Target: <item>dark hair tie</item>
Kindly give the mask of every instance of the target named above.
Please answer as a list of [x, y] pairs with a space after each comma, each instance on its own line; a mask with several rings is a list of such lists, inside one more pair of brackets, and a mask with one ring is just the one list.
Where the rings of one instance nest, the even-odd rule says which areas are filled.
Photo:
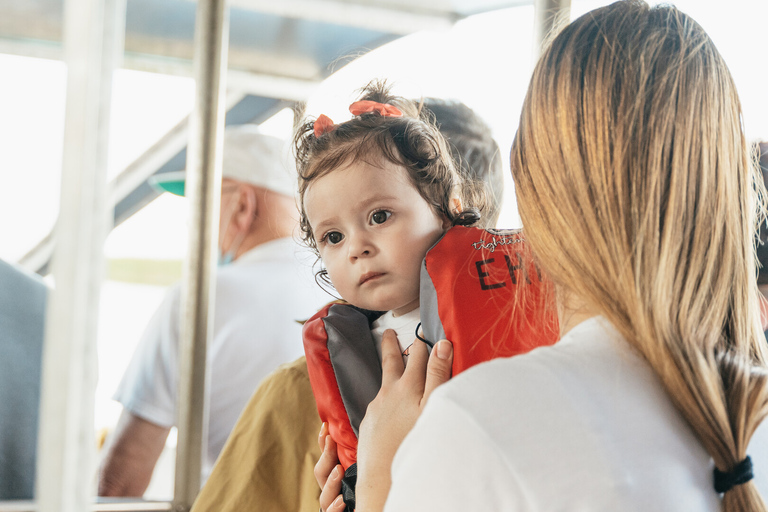
[[751, 460], [748, 455], [746, 458], [737, 464], [727, 472], [723, 472], [715, 467], [714, 472], [714, 487], [717, 493], [726, 493], [735, 486], [749, 482], [753, 477], [753, 468]]

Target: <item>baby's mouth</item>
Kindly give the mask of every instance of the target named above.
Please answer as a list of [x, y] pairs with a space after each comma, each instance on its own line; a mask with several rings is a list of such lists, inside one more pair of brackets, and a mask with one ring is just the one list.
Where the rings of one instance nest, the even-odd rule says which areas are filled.
[[384, 273], [380, 272], [367, 272], [361, 276], [359, 281], [359, 285], [362, 285], [369, 281], [376, 279], [384, 275]]

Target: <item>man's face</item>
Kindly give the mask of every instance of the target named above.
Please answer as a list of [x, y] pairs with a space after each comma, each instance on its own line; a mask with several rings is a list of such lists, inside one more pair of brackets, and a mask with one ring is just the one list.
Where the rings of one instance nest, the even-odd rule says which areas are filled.
[[356, 162], [332, 171], [311, 184], [305, 194], [305, 208], [321, 257], [335, 288], [345, 300], [361, 308], [403, 314], [418, 306], [420, 267], [426, 252], [439, 238], [447, 227], [447, 222], [439, 217], [411, 183], [405, 169], [382, 159], [380, 167], [363, 162]]

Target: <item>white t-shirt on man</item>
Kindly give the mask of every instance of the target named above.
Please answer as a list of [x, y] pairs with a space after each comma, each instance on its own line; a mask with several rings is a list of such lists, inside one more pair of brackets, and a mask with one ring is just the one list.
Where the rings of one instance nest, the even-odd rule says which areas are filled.
[[[206, 480], [218, 455], [244, 407], [263, 378], [280, 365], [304, 355], [300, 321], [308, 319], [328, 301], [329, 297], [314, 282], [311, 268], [312, 256], [302, 249], [289, 237], [261, 244], [217, 271], [213, 336], [209, 343], [210, 390], [208, 440], [202, 463], [202, 484]], [[133, 414], [161, 426], [170, 427], [176, 424], [176, 402], [178, 379], [178, 353], [180, 318], [180, 284], [169, 290], [163, 302], [150, 321], [113, 398]]]

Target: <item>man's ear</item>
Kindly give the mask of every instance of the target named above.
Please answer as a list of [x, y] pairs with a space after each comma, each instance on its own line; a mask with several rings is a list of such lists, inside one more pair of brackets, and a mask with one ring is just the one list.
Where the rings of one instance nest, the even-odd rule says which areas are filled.
[[243, 185], [238, 191], [237, 205], [233, 220], [239, 231], [249, 232], [258, 212], [258, 208], [259, 204], [256, 191], [252, 186]]

